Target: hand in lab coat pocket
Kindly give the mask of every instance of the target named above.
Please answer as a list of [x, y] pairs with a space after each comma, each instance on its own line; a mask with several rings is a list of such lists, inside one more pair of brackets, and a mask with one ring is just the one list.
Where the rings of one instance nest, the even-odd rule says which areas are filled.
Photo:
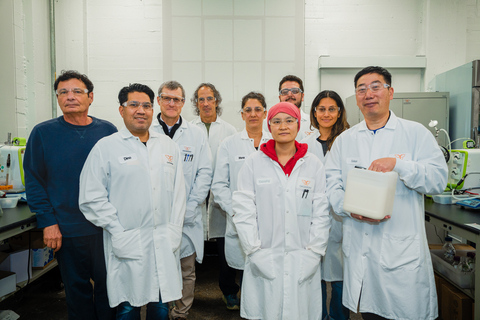
[[142, 250], [140, 230], [138, 227], [137, 229], [127, 230], [121, 233], [113, 234], [111, 238], [112, 240], [112, 246], [113, 252], [117, 258], [122, 259], [129, 259], [136, 260], [142, 258]]
[[250, 263], [251, 271], [254, 276], [264, 278], [268, 280], [274, 280], [275, 278], [274, 265], [272, 253], [271, 249], [260, 249], [248, 256], [248, 259]]
[[318, 254], [310, 250], [306, 249], [302, 251], [302, 257], [300, 269], [300, 274], [298, 282], [300, 284], [307, 280], [311, 279], [319, 269], [320, 263], [321, 255]]

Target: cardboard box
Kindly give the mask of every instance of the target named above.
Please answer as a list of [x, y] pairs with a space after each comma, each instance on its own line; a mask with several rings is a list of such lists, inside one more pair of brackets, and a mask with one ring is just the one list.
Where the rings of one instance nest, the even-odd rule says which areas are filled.
[[52, 262], [54, 258], [54, 250], [46, 246], [43, 240], [43, 231], [30, 231], [30, 234], [27, 232], [21, 234], [10, 238], [9, 243], [14, 250], [27, 249], [29, 248], [29, 238], [30, 240], [31, 255], [32, 267], [34, 269], [42, 269]]
[[472, 299], [459, 290], [448, 283], [444, 283], [442, 286], [442, 319], [456, 320], [467, 319], [472, 319]]
[[13, 292], [16, 290], [16, 275], [14, 272], [4, 271], [0, 271], [0, 297], [4, 296]]
[[13, 272], [16, 273], [16, 279], [17, 283], [19, 283], [28, 280], [28, 276], [30, 273], [30, 279], [32, 276], [32, 270], [31, 263], [32, 262], [28, 263], [28, 249], [26, 250], [21, 250], [10, 252], [0, 252], [0, 270]]

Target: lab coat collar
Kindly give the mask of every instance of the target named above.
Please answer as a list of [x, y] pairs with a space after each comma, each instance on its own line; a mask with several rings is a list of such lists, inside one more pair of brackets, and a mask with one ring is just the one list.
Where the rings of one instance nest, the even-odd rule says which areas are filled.
[[[220, 117], [217, 113], [217, 115], [216, 119], [213, 123], [212, 121], [212, 125], [214, 123], [218, 123], [220, 124], [224, 122]], [[200, 116], [198, 117], [197, 118], [193, 120], [194, 124], [204, 124], [201, 119]]]
[[[390, 110], [390, 117], [384, 127], [386, 129], [391, 129], [391, 130], [395, 129], [398, 121], [398, 119], [392, 110]], [[365, 120], [363, 120], [363, 121], [359, 123], [359, 131], [366, 131], [370, 130], [367, 126]]]
[[[248, 133], [246, 130], [246, 128], [245, 128], [241, 131], [240, 136], [240, 138], [243, 140], [250, 140], [250, 136], [249, 138]], [[269, 138], [267, 138], [268, 134], [267, 133], [265, 130], [262, 130], [262, 134], [261, 143], [265, 142], [269, 140]]]
[[279, 163], [277, 155], [275, 149], [275, 141], [272, 139], [267, 142], [261, 145], [260, 150], [266, 155], [274, 161], [278, 163], [286, 175], [289, 176], [294, 169], [296, 165], [296, 163], [306, 155], [308, 149], [308, 145], [304, 143], [300, 143], [295, 141], [296, 152], [292, 158], [288, 160], [284, 167]]
[[301, 108], [300, 110], [301, 118], [301, 122], [308, 121], [309, 121], [309, 114], [305, 113]]
[[[119, 132], [119, 133], [123, 139], [126, 139], [135, 138], [137, 137], [133, 136], [131, 132], [125, 127], [123, 127]], [[152, 138], [156, 138], [160, 136], [160, 133], [156, 132], [151, 126], [149, 129], [149, 139]], [[158, 125], [160, 126], [159, 123]]]
[[[159, 119], [154, 119], [157, 121], [153, 121], [152, 126], [151, 124], [151, 129], [155, 128], [157, 129], [153, 131], [166, 135], [165, 134], [161, 125], [158, 120]], [[181, 129], [188, 129], [188, 121], [187, 121], [183, 118], [180, 115], [181, 120], [182, 118], [182, 123], [180, 126]]]

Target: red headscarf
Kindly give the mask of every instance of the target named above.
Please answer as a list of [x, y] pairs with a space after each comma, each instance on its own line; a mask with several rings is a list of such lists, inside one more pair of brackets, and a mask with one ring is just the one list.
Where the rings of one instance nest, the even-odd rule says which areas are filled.
[[271, 132], [270, 124], [270, 120], [276, 115], [279, 113], [285, 113], [297, 119], [298, 121], [298, 130], [300, 129], [301, 117], [300, 111], [299, 110], [294, 104], [287, 102], [280, 102], [272, 107], [268, 112], [268, 116], [267, 120], [269, 131]]

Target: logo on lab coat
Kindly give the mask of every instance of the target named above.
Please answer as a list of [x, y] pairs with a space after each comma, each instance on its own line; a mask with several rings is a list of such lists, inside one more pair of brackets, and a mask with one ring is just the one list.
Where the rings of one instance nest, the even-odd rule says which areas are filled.
[[395, 158], [397, 158], [401, 160], [403, 160], [405, 156], [405, 154], [395, 154]]
[[302, 180], [302, 183], [306, 186], [308, 186], [309, 185], [311, 181], [306, 180]]
[[173, 156], [169, 155], [165, 155], [166, 160], [167, 158], [167, 163], [173, 165]]

